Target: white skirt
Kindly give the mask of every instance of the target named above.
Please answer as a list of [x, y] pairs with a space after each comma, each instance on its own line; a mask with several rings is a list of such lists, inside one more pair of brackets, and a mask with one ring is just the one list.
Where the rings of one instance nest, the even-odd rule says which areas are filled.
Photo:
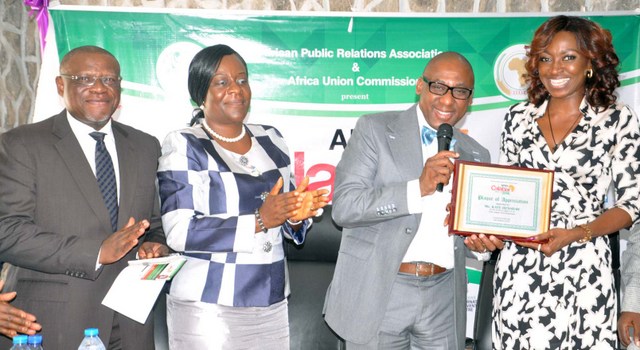
[[169, 340], [169, 349], [174, 350], [189, 350], [193, 349], [204, 350], [234, 350], [245, 349], [286, 350], [290, 349], [287, 299], [267, 307], [233, 307], [194, 301], [184, 301], [167, 294], [167, 321]]

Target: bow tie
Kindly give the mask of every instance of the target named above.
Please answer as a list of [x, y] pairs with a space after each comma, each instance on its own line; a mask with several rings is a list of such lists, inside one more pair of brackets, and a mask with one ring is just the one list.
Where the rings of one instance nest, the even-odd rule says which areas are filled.
[[422, 127], [421, 135], [421, 139], [423, 144], [428, 146], [436, 137], [436, 131], [426, 126]]

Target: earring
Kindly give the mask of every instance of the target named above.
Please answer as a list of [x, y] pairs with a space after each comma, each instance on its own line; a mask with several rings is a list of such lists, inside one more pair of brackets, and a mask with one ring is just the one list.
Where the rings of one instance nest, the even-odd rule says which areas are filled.
[[587, 69], [585, 73], [587, 79], [590, 79], [591, 78], [593, 74], [593, 70], [590, 68], [591, 69]]
[[189, 126], [191, 126], [195, 125], [198, 121], [199, 119], [204, 118], [204, 114], [203, 110], [204, 106], [204, 102], [201, 106], [194, 108], [192, 112], [192, 116]]

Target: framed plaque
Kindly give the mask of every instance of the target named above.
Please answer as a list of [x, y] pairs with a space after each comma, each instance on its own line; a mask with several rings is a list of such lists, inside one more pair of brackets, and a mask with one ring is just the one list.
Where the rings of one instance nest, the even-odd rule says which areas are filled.
[[504, 240], [525, 241], [533, 241], [535, 235], [548, 231], [550, 223], [550, 215], [554, 172], [547, 170], [533, 169], [456, 160], [452, 188], [452, 205], [449, 220], [449, 233], [460, 235], [480, 234], [495, 235]]

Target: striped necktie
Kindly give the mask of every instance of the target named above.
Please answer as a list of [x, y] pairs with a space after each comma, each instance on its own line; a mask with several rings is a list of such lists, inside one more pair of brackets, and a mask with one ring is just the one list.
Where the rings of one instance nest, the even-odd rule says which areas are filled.
[[117, 231], [118, 204], [117, 193], [117, 185], [112, 160], [104, 142], [105, 133], [97, 132], [93, 132], [89, 135], [96, 140], [95, 154], [96, 172], [96, 178], [106, 206], [109, 212], [113, 231]]

